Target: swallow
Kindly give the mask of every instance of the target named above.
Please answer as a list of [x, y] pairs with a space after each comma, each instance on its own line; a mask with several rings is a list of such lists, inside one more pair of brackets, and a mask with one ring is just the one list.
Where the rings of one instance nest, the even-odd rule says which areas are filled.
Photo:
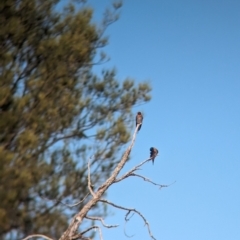
[[136, 127], [139, 123], [140, 124], [138, 128], [138, 132], [141, 128], [143, 120], [143, 116], [142, 116], [141, 112], [138, 112], [136, 116]]
[[152, 160], [152, 161], [154, 165], [154, 160], [155, 158], [158, 154], [158, 150], [156, 148], [152, 147], [150, 149], [150, 157]]

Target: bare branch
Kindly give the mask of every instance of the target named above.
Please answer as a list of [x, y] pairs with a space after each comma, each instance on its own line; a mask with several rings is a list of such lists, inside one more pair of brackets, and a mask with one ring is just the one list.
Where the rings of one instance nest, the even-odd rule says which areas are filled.
[[109, 186], [113, 184], [120, 171], [121, 171], [128, 159], [128, 157], [134, 144], [138, 130], [138, 128], [140, 124], [137, 124], [137, 125], [134, 132], [132, 140], [129, 147], [127, 149], [111, 175], [98, 189], [92, 199], [91, 198], [87, 204], [81, 209], [81, 211], [74, 216], [68, 228], [63, 234], [60, 239], [61, 240], [68, 240], [72, 239], [73, 236], [75, 236], [78, 228], [87, 214], [96, 203], [98, 202], [109, 187]]
[[125, 177], [134, 176], [144, 179], [143, 180], [153, 184], [153, 185], [158, 186], [159, 186], [159, 189], [170, 186], [171, 185], [175, 183], [177, 181], [175, 181], [172, 183], [168, 185], [164, 184], [158, 184], [143, 176], [139, 174], [132, 173], [129, 175]]
[[147, 162], [153, 159], [150, 158], [142, 162], [133, 168], [122, 176], [114, 181], [114, 183], [116, 183], [123, 180], [124, 179], [128, 177], [135, 171], [140, 170], [140, 169], [139, 167], [143, 165]]
[[77, 235], [81, 236], [93, 229], [97, 229], [99, 232], [100, 240], [103, 240], [102, 235], [101, 228], [99, 226], [93, 225], [95, 226], [90, 227], [84, 231]]
[[133, 215], [129, 217], [127, 221], [125, 218], [124, 231], [125, 236], [129, 237], [127, 238], [131, 238], [136, 234], [130, 235], [129, 236], [126, 232], [126, 224], [129, 219], [130, 221], [130, 218], [135, 214], [133, 213], [131, 214]]
[[132, 173], [131, 176], [135, 176], [143, 179], [143, 180], [153, 184], [153, 185], [158, 186], [159, 186], [159, 189], [166, 187], [168, 187], [176, 182], [175, 180], [173, 183], [169, 184], [158, 184], [143, 176], [138, 174]]
[[27, 240], [31, 238], [40, 237], [41, 237], [47, 240], [53, 240], [53, 239], [41, 234], [34, 234], [30, 235], [23, 239], [21, 240]]
[[96, 226], [92, 226], [88, 228], [79, 234], [80, 235], [82, 235], [90, 231], [91, 230], [96, 228]]
[[88, 188], [92, 196], [95, 197], [95, 194], [92, 189], [91, 179], [90, 170], [90, 159], [88, 162]]
[[81, 233], [75, 235], [70, 239], [73, 240], [78, 240], [76, 239], [83, 240], [92, 240], [92, 239], [87, 237], [83, 237]]
[[91, 220], [96, 220], [101, 221], [102, 225], [107, 228], [112, 228], [120, 226], [118, 225], [106, 225], [101, 217], [87, 216], [84, 217]]
[[98, 230], [100, 238], [100, 240], [103, 240], [101, 229], [100, 227], [96, 226], [96, 227]]
[[150, 228], [149, 224], [146, 219], [142, 214], [142, 213], [137, 210], [133, 208], [129, 208], [123, 207], [114, 203], [107, 201], [109, 200], [104, 199], [100, 199], [99, 201], [110, 205], [116, 208], [121, 209], [127, 211], [128, 211], [125, 217], [125, 221], [127, 221], [131, 218], [128, 218], [128, 215], [132, 212], [137, 213], [143, 220], [148, 229], [148, 232], [150, 236], [153, 240], [156, 240], [152, 234]]
[[102, 235], [100, 227], [95, 225], [91, 227], [80, 233], [77, 233], [78, 228], [84, 219], [88, 219], [96, 221], [101, 221], [102, 225], [108, 228], [116, 227], [119, 225], [106, 225], [101, 217], [87, 216], [87, 214], [97, 202], [102, 202], [110, 205], [116, 208], [121, 209], [127, 211], [125, 218], [126, 223], [132, 217], [129, 217], [130, 213], [134, 213], [138, 214], [143, 221], [147, 227], [149, 235], [153, 240], [156, 240], [152, 234], [150, 228], [150, 226], [143, 214], [137, 210], [133, 208], [126, 208], [101, 198], [108, 188], [114, 183], [119, 182], [128, 177], [133, 176], [138, 177], [154, 185], [159, 187], [160, 189], [164, 187], [168, 187], [169, 185], [158, 184], [147, 178], [139, 174], [134, 173], [139, 170], [141, 166], [148, 162], [152, 160], [152, 157], [145, 160], [120, 177], [116, 178], [126, 163], [135, 141], [138, 130], [138, 127], [142, 124], [137, 124], [133, 136], [132, 140], [129, 146], [126, 150], [121, 159], [112, 173], [108, 179], [94, 192], [92, 188], [91, 180], [91, 176], [90, 161], [88, 161], [88, 188], [92, 196], [92, 197], [78, 213], [74, 217], [67, 230], [63, 234], [59, 240], [64, 240], [83, 239], [83, 234], [87, 233], [93, 229], [98, 229], [100, 238], [102, 240]]
[[87, 193], [85, 197], [80, 201], [74, 204], [70, 205], [63, 202], [59, 200], [50, 199], [45, 197], [41, 196], [40, 197], [45, 200], [49, 200], [55, 202], [56, 204], [60, 203], [65, 206], [71, 208], [77, 206], [85, 200], [89, 195], [89, 193]]

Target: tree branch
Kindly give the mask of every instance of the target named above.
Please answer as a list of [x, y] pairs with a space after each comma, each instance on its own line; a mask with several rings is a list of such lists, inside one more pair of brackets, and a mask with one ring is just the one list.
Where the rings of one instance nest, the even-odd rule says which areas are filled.
[[128, 215], [132, 212], [137, 213], [143, 220], [148, 229], [148, 232], [150, 236], [153, 240], [156, 240], [152, 234], [150, 228], [149, 224], [146, 219], [142, 214], [142, 213], [137, 210], [133, 208], [129, 208], [123, 207], [114, 203], [111, 202], [105, 199], [100, 199], [99, 201], [110, 205], [116, 208], [123, 210], [128, 211], [126, 215], [125, 216], [125, 221], [127, 221], [131, 218], [128, 218]]
[[[95, 226], [90, 227], [84, 231], [77, 235], [80, 236], [81, 236], [93, 229], [98, 229], [100, 238], [100, 240], [103, 240], [102, 235], [101, 228], [99, 226], [93, 225]], [[74, 236], [73, 239], [76, 239]]]
[[71, 240], [71, 238], [75, 235], [78, 228], [82, 222], [86, 215], [91, 209], [101, 198], [111, 184], [113, 184], [116, 179], [117, 176], [127, 161], [129, 155], [134, 144], [139, 125], [140, 124], [137, 124], [130, 146], [128, 147], [123, 156], [111, 175], [98, 189], [92, 199], [90, 199], [88, 203], [82, 208], [80, 212], [75, 215], [68, 228], [63, 234], [60, 239], [61, 240]]
[[65, 206], [71, 208], [76, 206], [83, 202], [87, 197], [88, 197], [89, 193], [87, 194], [86, 195], [83, 199], [78, 202], [71, 205], [65, 203], [59, 200], [55, 200], [51, 199], [41, 196], [40, 197], [45, 200], [48, 200], [53, 201], [57, 204], [60, 203]]
[[123, 178], [116, 180], [115, 182], [117, 181], [118, 182], [128, 177], [133, 176], [141, 178], [145, 181], [146, 181], [156, 186], [159, 186], [159, 189], [170, 186], [171, 185], [175, 183], [177, 181], [175, 181], [172, 183], [167, 185], [165, 184], [158, 184], [143, 176], [139, 174], [131, 173], [129, 174]]
[[106, 225], [101, 217], [87, 216], [84, 217], [87, 219], [101, 221], [102, 225], [107, 228], [112, 228], [120, 226], [118, 225]]
[[126, 173], [119, 178], [114, 181], [114, 183], [116, 183], [128, 177], [135, 171], [140, 170], [139, 167], [143, 165], [147, 162], [153, 159], [150, 158], [142, 162], [136, 166]]
[[90, 159], [88, 162], [88, 188], [92, 196], [95, 197], [95, 194], [92, 189], [91, 179], [90, 170]]
[[23, 239], [21, 240], [27, 240], [31, 238], [37, 237], [41, 237], [47, 240], [53, 240], [53, 239], [41, 234], [34, 234], [30, 235]]

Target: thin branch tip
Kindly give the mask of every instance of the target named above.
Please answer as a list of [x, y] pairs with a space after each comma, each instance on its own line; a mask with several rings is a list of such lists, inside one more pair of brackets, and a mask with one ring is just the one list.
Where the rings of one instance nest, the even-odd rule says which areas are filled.
[[23, 239], [21, 240], [27, 240], [33, 238], [39, 238], [39, 237], [43, 238], [47, 240], [53, 240], [53, 239], [42, 234], [33, 234], [31, 235], [30, 235]]

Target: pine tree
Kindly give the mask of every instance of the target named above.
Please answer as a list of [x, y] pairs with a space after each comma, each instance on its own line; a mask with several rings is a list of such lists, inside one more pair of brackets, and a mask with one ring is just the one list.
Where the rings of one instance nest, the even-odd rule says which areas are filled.
[[[103, 33], [105, 29], [114, 19], [109, 15], [105, 18], [102, 25], [92, 23], [93, 9], [83, 6], [77, 11], [72, 4], [61, 11], [56, 10], [59, 0], [2, 0], [0, 4], [0, 162], [0, 239], [16, 239], [34, 232], [39, 232], [58, 238], [68, 226], [68, 219], [73, 213], [60, 202], [71, 203], [80, 201], [88, 193], [87, 184], [87, 162], [92, 155], [92, 165], [94, 169], [91, 178], [93, 185], [99, 183], [109, 175], [117, 159], [120, 148], [129, 141], [129, 127], [133, 126], [134, 118], [132, 114], [132, 107], [140, 103], [150, 100], [150, 88], [147, 83], [135, 84], [133, 80], [118, 81], [113, 70], [104, 70], [101, 76], [94, 74], [93, 67], [99, 52], [108, 42]], [[95, 205], [95, 210], [102, 214], [106, 214], [105, 210]], [[84, 201], [76, 207], [79, 209], [84, 205]]]

